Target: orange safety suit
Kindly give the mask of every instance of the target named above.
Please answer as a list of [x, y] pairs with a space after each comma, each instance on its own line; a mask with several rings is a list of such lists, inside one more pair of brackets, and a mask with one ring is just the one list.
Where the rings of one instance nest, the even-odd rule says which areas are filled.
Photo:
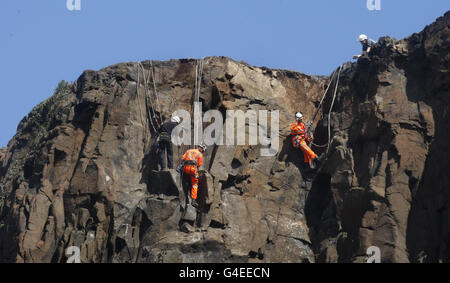
[[303, 151], [304, 157], [304, 162], [307, 163], [311, 164], [312, 160], [318, 156], [311, 150], [311, 149], [307, 144], [307, 142], [311, 142], [311, 140], [307, 135], [306, 131], [306, 127], [303, 123], [299, 121], [292, 124], [291, 127], [292, 143], [294, 147], [295, 148], [299, 148]]
[[184, 173], [190, 176], [191, 184], [191, 198], [193, 199], [197, 199], [198, 189], [199, 178], [198, 169], [203, 163], [203, 154], [197, 149], [190, 149], [182, 156], [183, 164], [183, 169]]

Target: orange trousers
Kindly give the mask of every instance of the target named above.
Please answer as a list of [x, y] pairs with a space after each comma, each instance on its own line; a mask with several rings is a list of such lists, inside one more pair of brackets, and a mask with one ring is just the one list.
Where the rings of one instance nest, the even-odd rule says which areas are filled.
[[307, 163], [311, 164], [311, 161], [318, 156], [316, 155], [307, 144], [305, 140], [306, 139], [301, 136], [297, 135], [292, 138], [292, 143], [295, 149], [296, 148], [300, 148], [302, 151], [304, 155], [304, 162]]
[[196, 166], [190, 165], [188, 165], [183, 168], [184, 173], [190, 176], [191, 186], [191, 198], [196, 200], [197, 199], [198, 191], [198, 186], [199, 180], [198, 169]]

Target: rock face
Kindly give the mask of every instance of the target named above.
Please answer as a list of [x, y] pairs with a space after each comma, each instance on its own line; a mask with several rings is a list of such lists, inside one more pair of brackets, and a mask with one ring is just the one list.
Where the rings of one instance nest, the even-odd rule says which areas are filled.
[[[342, 73], [340, 86], [331, 117], [331, 128], [334, 138], [324, 165], [316, 177], [308, 198], [306, 214], [318, 260], [325, 262], [364, 262], [367, 248], [374, 246], [380, 247], [382, 262], [448, 262], [450, 258], [450, 203], [449, 194], [450, 138], [448, 128], [449, 123], [450, 87], [449, 62], [450, 56], [450, 13], [446, 15], [420, 33], [400, 41], [383, 37], [368, 58], [361, 58], [357, 64], [346, 65]], [[327, 142], [327, 117], [319, 123], [316, 134], [317, 142]], [[329, 109], [333, 100], [331, 95], [327, 98], [325, 109]]]
[[[58, 89], [55, 95], [35, 108], [19, 125], [17, 134], [0, 155], [0, 262], [66, 262], [71, 255], [66, 254], [68, 247], [79, 247], [81, 262], [364, 262], [368, 246], [380, 247], [383, 262], [422, 262], [449, 261], [449, 184], [450, 137], [446, 128], [449, 124], [449, 43], [450, 12], [422, 32], [400, 41], [384, 37], [368, 57], [362, 57], [357, 63], [344, 65], [331, 114], [330, 127], [333, 136], [330, 149], [319, 147], [313, 149], [325, 155], [323, 166], [315, 173], [306, 173], [301, 153], [291, 148], [289, 129], [294, 111], [301, 110], [307, 119], [311, 118], [331, 78], [310, 76], [295, 72], [254, 67], [223, 57], [205, 58], [199, 97], [204, 110], [279, 110], [281, 147], [276, 157], [260, 156], [260, 146], [211, 146], [205, 156], [205, 170], [209, 172], [201, 182], [208, 186], [195, 227], [184, 232], [180, 227], [185, 195], [175, 184], [177, 172], [155, 173], [156, 159], [152, 149], [158, 117], [167, 121], [175, 110], [193, 111], [196, 60], [173, 60], [166, 62], [153, 62], [158, 101], [152, 95], [151, 62], [118, 64], [98, 71], [85, 71], [75, 84]], [[322, 116], [315, 127], [316, 145], [328, 143], [328, 118], [334, 91], [332, 86], [325, 100]], [[180, 164], [180, 157], [188, 146], [174, 147], [175, 165]], [[146, 108], [146, 96], [152, 98], [150, 108]]]
[[[191, 233], [180, 232], [179, 226], [184, 195], [168, 183], [167, 175], [153, 174], [156, 161], [151, 148], [155, 135], [145, 108], [145, 79], [149, 76], [150, 62], [143, 62], [143, 70], [133, 63], [115, 65], [97, 72], [85, 71], [77, 82], [37, 107], [20, 123], [17, 134], [8, 146], [5, 169], [2, 173], [2, 187], [1, 218], [3, 222], [0, 258], [8, 262], [63, 262], [67, 260], [66, 249], [72, 246], [80, 247], [82, 262], [283, 262], [315, 261], [304, 213], [307, 191], [300, 170], [302, 164], [298, 154], [289, 147], [283, 149], [283, 156], [261, 158], [259, 146], [218, 146], [209, 150], [205, 157], [205, 169], [211, 173], [208, 180], [210, 189], [198, 227]], [[205, 58], [200, 98], [204, 111], [209, 109], [228, 110], [280, 110], [281, 135], [288, 136], [292, 113], [298, 108], [305, 109], [305, 113], [311, 116], [315, 105], [323, 93], [327, 78], [313, 77], [294, 72], [257, 68], [225, 58]], [[160, 107], [153, 101], [156, 116], [168, 120], [174, 111], [182, 109], [192, 112], [194, 93], [196, 60], [175, 60], [167, 62], [153, 62]], [[176, 166], [180, 163], [180, 157], [188, 147], [174, 148]], [[139, 80], [139, 96], [137, 90]]]

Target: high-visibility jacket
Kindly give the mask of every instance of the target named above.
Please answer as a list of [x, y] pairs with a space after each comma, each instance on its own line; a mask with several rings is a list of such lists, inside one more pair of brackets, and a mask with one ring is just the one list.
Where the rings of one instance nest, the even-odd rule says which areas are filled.
[[306, 127], [303, 122], [296, 122], [291, 125], [291, 134], [293, 137], [293, 139], [297, 137], [299, 137], [302, 139], [306, 140], [307, 142], [311, 142], [312, 140], [312, 138], [308, 135], [306, 131]]
[[298, 135], [305, 135], [306, 133], [306, 126], [301, 122], [296, 122], [291, 125], [291, 135], [295, 136]]
[[199, 167], [202, 166], [203, 162], [203, 154], [197, 149], [190, 149], [182, 156], [183, 164], [186, 166], [190, 165]]
[[305, 163], [309, 163], [317, 156], [306, 143], [311, 141], [311, 138], [307, 135], [306, 130], [306, 126], [301, 122], [296, 122], [291, 125], [292, 145], [293, 143], [294, 148], [299, 148], [303, 151], [304, 155], [304, 159]]
[[191, 198], [193, 199], [197, 199], [198, 189], [199, 178], [198, 171], [198, 167], [202, 166], [203, 162], [203, 154], [197, 149], [191, 149], [186, 152], [182, 157], [183, 163], [183, 172], [190, 176], [191, 184]]

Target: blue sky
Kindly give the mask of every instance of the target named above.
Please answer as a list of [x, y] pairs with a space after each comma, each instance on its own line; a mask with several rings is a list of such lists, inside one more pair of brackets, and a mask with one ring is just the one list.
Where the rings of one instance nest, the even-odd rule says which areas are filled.
[[450, 9], [450, 0], [381, 0], [381, 11], [371, 11], [367, 9], [366, 0], [224, 0], [81, 0], [81, 11], [69, 11], [66, 7], [66, 0], [2, 0], [0, 4], [0, 82], [1, 92], [0, 117], [0, 147], [5, 146], [15, 133], [18, 123], [36, 105], [50, 96], [60, 80], [75, 81], [84, 69], [96, 70], [116, 63], [149, 59], [164, 60], [175, 58], [198, 58], [208, 56], [226, 56], [245, 61], [252, 65], [295, 70], [310, 74], [327, 75], [338, 66], [360, 52], [361, 47], [355, 40], [360, 33], [365, 33], [374, 39], [387, 35], [397, 38], [402, 38], [419, 31]]

